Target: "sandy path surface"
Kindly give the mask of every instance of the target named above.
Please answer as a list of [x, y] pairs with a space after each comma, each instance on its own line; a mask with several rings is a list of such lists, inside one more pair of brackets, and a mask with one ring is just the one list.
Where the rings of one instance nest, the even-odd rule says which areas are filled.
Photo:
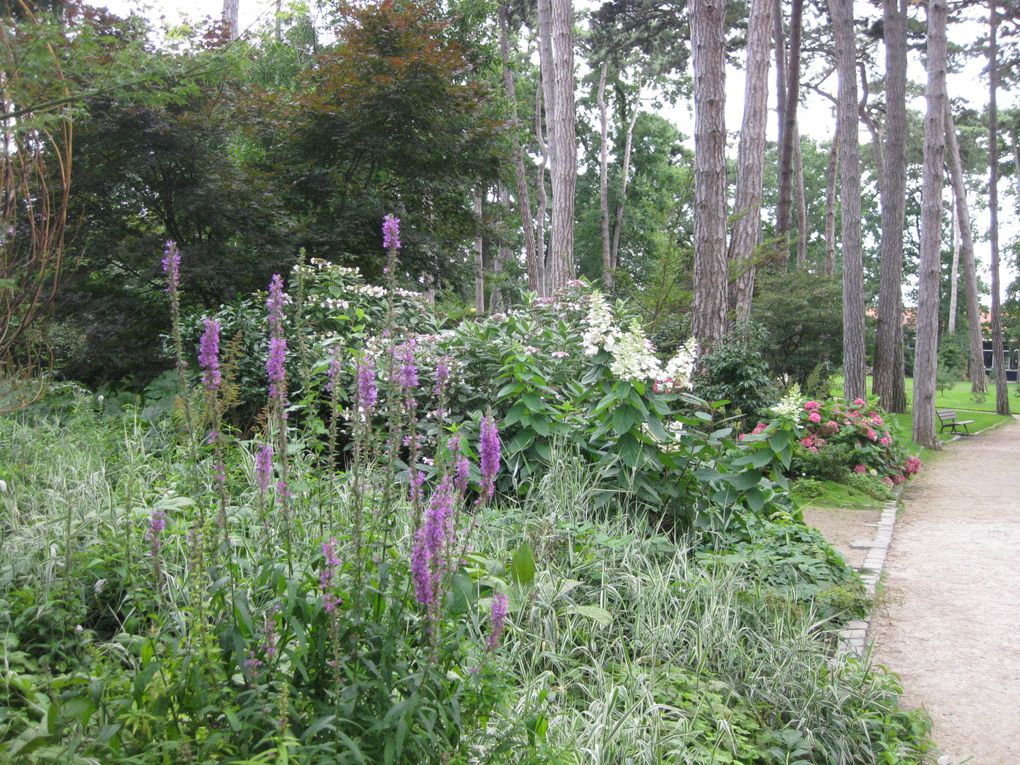
[[885, 568], [885, 595], [871, 625], [876, 658], [902, 675], [905, 704], [924, 706], [934, 721], [934, 738], [943, 755], [939, 762], [981, 765], [1017, 765], [1020, 761], [1020, 422], [1013, 422], [971, 439], [955, 442], [907, 489]]
[[875, 535], [875, 527], [882, 513], [876, 510], [816, 508], [810, 507], [803, 509], [804, 522], [818, 529], [830, 544], [840, 552], [850, 566], [858, 569], [863, 565], [868, 548], [854, 547], [855, 542], [871, 542]]

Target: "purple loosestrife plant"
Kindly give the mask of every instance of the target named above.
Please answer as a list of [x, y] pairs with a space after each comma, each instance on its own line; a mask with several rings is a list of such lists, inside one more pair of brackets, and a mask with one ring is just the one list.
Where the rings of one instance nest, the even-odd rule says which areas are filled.
[[495, 479], [500, 467], [501, 444], [498, 429], [491, 415], [487, 415], [481, 422], [479, 451], [480, 455], [481, 493], [479, 502], [487, 502], [493, 497], [495, 485]]
[[161, 262], [163, 271], [167, 279], [167, 285], [166, 290], [168, 294], [175, 294], [179, 290], [180, 280], [180, 254], [176, 242], [170, 240], [165, 243], [164, 251], [164, 255]]
[[493, 594], [491, 606], [491, 628], [487, 643], [487, 648], [491, 650], [496, 648], [504, 631], [506, 618], [508, 614], [508, 601], [506, 595], [502, 593], [497, 592]]
[[149, 541], [153, 565], [153, 569], [157, 596], [161, 589], [161, 557], [162, 537], [166, 524], [165, 512], [159, 508], [155, 508], [151, 511], [146, 535]]
[[261, 444], [255, 456], [255, 472], [256, 482], [261, 495], [265, 495], [269, 488], [271, 483], [273, 468], [272, 464], [273, 460], [273, 447], [268, 444]]
[[[192, 453], [191, 465], [193, 469], [197, 470], [198, 461], [196, 438], [192, 417], [186, 377], [187, 364], [184, 358], [183, 343], [180, 314], [180, 267], [181, 257], [175, 241], [166, 241], [163, 258], [161, 262], [166, 281], [165, 291], [169, 297], [171, 312], [171, 328], [175, 353], [175, 365], [177, 376], [177, 393], [176, 400], [180, 401], [184, 413], [186, 430]], [[197, 472], [195, 478], [197, 485]]]
[[323, 568], [320, 574], [320, 588], [322, 595], [323, 607], [328, 614], [332, 614], [342, 601], [334, 592], [336, 572], [341, 562], [336, 552], [337, 542], [335, 538], [331, 538], [322, 543], [322, 551], [325, 559]]
[[198, 358], [199, 364], [203, 372], [203, 384], [207, 391], [213, 392], [219, 390], [222, 381], [219, 358], [220, 324], [218, 320], [204, 318], [204, 330], [200, 339]]
[[455, 539], [453, 521], [456, 499], [453, 485], [449, 477], [445, 476], [433, 492], [423, 525], [416, 534], [411, 558], [416, 600], [427, 607], [432, 621], [438, 618], [443, 575], [448, 569], [448, 558]]
[[392, 214], [389, 214], [384, 217], [382, 228], [383, 236], [383, 248], [388, 251], [398, 250], [401, 248], [400, 233], [400, 219]]
[[291, 538], [289, 475], [287, 452], [288, 433], [287, 428], [287, 387], [286, 368], [287, 346], [284, 311], [288, 298], [285, 292], [282, 277], [275, 273], [270, 282], [266, 304], [269, 329], [269, 350], [266, 365], [270, 403], [270, 421], [275, 439], [275, 453], [279, 461], [279, 477], [277, 483], [277, 496], [282, 509], [285, 543], [289, 575], [293, 575], [293, 562]]
[[361, 413], [367, 417], [371, 414], [378, 400], [378, 393], [376, 379], [376, 371], [374, 359], [370, 356], [366, 356], [357, 363], [357, 388], [358, 406]]
[[412, 395], [411, 391], [419, 386], [419, 380], [415, 357], [416, 342], [413, 338], [393, 349], [394, 359], [397, 365], [395, 378], [398, 386], [404, 394], [410, 398]]

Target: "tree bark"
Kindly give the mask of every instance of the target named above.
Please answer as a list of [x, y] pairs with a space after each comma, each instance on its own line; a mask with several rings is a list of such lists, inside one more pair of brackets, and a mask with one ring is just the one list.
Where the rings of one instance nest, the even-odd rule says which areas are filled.
[[783, 101], [783, 127], [780, 145], [779, 178], [779, 197], [777, 209], [777, 233], [781, 250], [781, 259], [784, 264], [789, 261], [791, 218], [794, 178], [794, 142], [799, 138], [797, 129], [797, 109], [799, 101], [801, 32], [803, 13], [803, 0], [792, 0], [790, 16], [790, 31], [788, 47], [788, 62], [785, 80], [786, 92]]
[[902, 288], [903, 270], [903, 237], [905, 213], [905, 196], [907, 125], [906, 97], [907, 75], [907, 27], [906, 0], [885, 0], [883, 13], [886, 57], [886, 108], [885, 151], [878, 153], [876, 159], [881, 201], [881, 260], [878, 317], [874, 363], [873, 392], [889, 412], [905, 412], [907, 406], [905, 389]]
[[475, 192], [474, 199], [474, 209], [476, 230], [475, 245], [475, 303], [476, 315], [480, 316], [485, 314], [484, 250], [483, 220], [483, 193], [480, 189]]
[[960, 252], [960, 233], [959, 218], [956, 212], [955, 199], [952, 204], [952, 215], [953, 219], [952, 230], [952, 256], [950, 280], [950, 289], [949, 308], [947, 324], [947, 334], [951, 336], [955, 335], [956, 330], [958, 303], [958, 283]]
[[518, 205], [524, 241], [529, 289], [535, 292], [541, 292], [540, 284], [534, 221], [532, 214], [526, 168], [519, 133], [520, 129], [518, 115], [515, 85], [511, 67], [508, 28], [508, 9], [506, 5], [501, 5], [498, 14], [500, 45], [503, 73], [503, 83], [510, 110], [511, 155], [515, 171], [516, 189]]
[[239, 38], [239, 0], [223, 0], [222, 19], [223, 26], [229, 41], [233, 41]]
[[692, 328], [702, 353], [707, 353], [724, 334], [727, 305], [726, 219], [725, 114], [725, 4], [723, 0], [691, 0], [690, 7], [691, 45], [693, 71], [695, 126], [695, 156], [694, 287]]
[[849, 401], [866, 396], [866, 366], [864, 320], [862, 237], [861, 233], [860, 170], [856, 73], [856, 51], [852, 0], [828, 0], [835, 39], [836, 68], [838, 77], [837, 116], [840, 174], [843, 305], [843, 338], [844, 394]]
[[943, 167], [945, 150], [945, 129], [946, 25], [947, 11], [946, 0], [929, 0], [928, 10], [926, 114], [925, 121], [922, 185], [922, 209], [916, 346], [913, 385], [913, 440], [924, 447], [938, 448], [935, 420], [935, 404], [938, 340]]
[[547, 296], [549, 292], [547, 285], [548, 246], [547, 241], [547, 223], [548, 201], [546, 186], [546, 173], [550, 148], [542, 127], [544, 85], [541, 76], [536, 90], [535, 127], [536, 141], [539, 147], [541, 160], [536, 170], [537, 210], [536, 219], [536, 264], [539, 287], [538, 292], [540, 296]]
[[966, 295], [969, 344], [969, 371], [973, 393], [984, 393], [987, 388], [983, 350], [983, 339], [972, 232], [959, 146], [954, 122], [948, 98], [945, 103], [945, 124], [947, 157], [954, 197], [957, 221], [960, 233], [961, 254]]
[[835, 272], [835, 214], [837, 202], [838, 139], [838, 128], [833, 135], [830, 149], [827, 176], [826, 210], [825, 217], [825, 256], [824, 273], [826, 277], [831, 278]]
[[574, 220], [577, 161], [574, 91], [575, 87], [573, 45], [573, 9], [571, 0], [552, 0], [552, 35], [555, 109], [554, 113], [552, 183], [552, 198], [551, 263], [547, 276], [549, 292], [554, 292], [576, 277], [574, 254]]
[[616, 209], [615, 221], [613, 232], [611, 259], [611, 268], [616, 270], [619, 266], [619, 252], [626, 200], [626, 196], [629, 180], [629, 171], [632, 152], [633, 136], [636, 123], [640, 112], [635, 108], [629, 121], [626, 132], [622, 168], [622, 174], [619, 199]]
[[998, 229], [998, 179], [999, 173], [997, 93], [999, 76], [998, 69], [998, 32], [999, 18], [996, 0], [990, 0], [990, 30], [988, 51], [989, 101], [989, 207], [990, 225], [989, 229], [991, 288], [991, 306], [993, 363], [996, 385], [996, 413], [1007, 416], [1010, 412], [1006, 380], [1004, 345], [1000, 299], [1000, 261]]
[[608, 123], [607, 108], [605, 98], [605, 91], [607, 72], [607, 65], [604, 61], [601, 66], [597, 96], [597, 101], [600, 117], [599, 191], [602, 250], [602, 279], [604, 287], [608, 290], [613, 287], [612, 256], [612, 244], [610, 230], [610, 221], [608, 191]]
[[[775, 62], [776, 76], [777, 122], [777, 144], [780, 148], [783, 143], [785, 122], [786, 76], [786, 59], [785, 36], [782, 11], [782, 0], [773, 0], [772, 9], [773, 37], [773, 49]], [[777, 166], [777, 178], [781, 173], [781, 160]]]
[[798, 128], [795, 146], [795, 155], [794, 160], [796, 176], [797, 224], [798, 237], [797, 242], [797, 263], [799, 269], [806, 265], [807, 252], [807, 233], [808, 229], [807, 218], [807, 209], [804, 178], [804, 173], [802, 149]]
[[744, 320], [750, 315], [754, 288], [755, 266], [754, 260], [760, 237], [761, 222], [760, 218], [768, 110], [768, 79], [772, 6], [771, 0], [752, 0], [748, 25], [745, 82], [744, 110], [738, 151], [735, 202], [735, 221], [729, 244], [728, 259], [735, 277], [730, 298], [737, 322]]
[[[512, 251], [506, 236], [505, 226], [498, 241], [495, 257], [492, 264], [491, 271], [494, 278], [490, 287], [489, 308], [490, 314], [504, 310], [507, 305], [503, 291], [503, 275], [512, 255]], [[504, 222], [510, 218], [510, 190], [505, 184], [500, 183], [497, 190], [499, 203]]]

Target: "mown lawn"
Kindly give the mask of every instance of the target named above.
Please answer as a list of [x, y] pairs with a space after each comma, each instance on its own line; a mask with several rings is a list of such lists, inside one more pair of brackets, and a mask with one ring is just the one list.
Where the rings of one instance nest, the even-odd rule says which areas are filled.
[[[971, 391], [969, 382], [958, 381], [951, 388], [937, 392], [936, 401], [937, 407], [986, 412], [995, 412], [995, 396], [994, 383], [990, 381], [988, 392], [982, 395], [976, 396]], [[1008, 385], [1011, 412], [1020, 413], [1020, 386], [1014, 383]], [[842, 391], [843, 377], [833, 377], [832, 391], [836, 394]], [[912, 378], [906, 378], [906, 391], [908, 402], [912, 401], [912, 392], [913, 382]], [[867, 386], [869, 393], [872, 388], [872, 379], [870, 375], [867, 379]], [[970, 415], [965, 419], [971, 419]]]

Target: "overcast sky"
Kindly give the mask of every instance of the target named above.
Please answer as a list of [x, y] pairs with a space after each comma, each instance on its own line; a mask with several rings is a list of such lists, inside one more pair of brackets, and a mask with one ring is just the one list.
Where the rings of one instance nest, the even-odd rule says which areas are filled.
[[[142, 0], [95, 0], [95, 5], [104, 5], [120, 15], [138, 11], [157, 23], [162, 19], [171, 27], [183, 21], [219, 17], [223, 4], [214, 0], [167, 0], [163, 2]], [[987, 103], [987, 82], [982, 76], [983, 62], [971, 60], [961, 72], [949, 73], [948, 84], [950, 98], [963, 100], [975, 109], [983, 109]], [[800, 132], [819, 141], [829, 141], [835, 126], [831, 103], [821, 96], [808, 94], [799, 113]], [[738, 130], [741, 122], [744, 87], [743, 71], [730, 66], [727, 71], [726, 125], [731, 134]], [[1020, 233], [1011, 184], [1007, 178], [1000, 190], [1000, 239], [1004, 246]], [[240, 0], [239, 11], [242, 32], [253, 29], [272, 19], [276, 0]], [[981, 275], [988, 282], [988, 245], [984, 235], [988, 225], [988, 211], [972, 204], [976, 227], [975, 247]], [[974, 42], [985, 30], [984, 18], [950, 24], [949, 44], [964, 45]], [[687, 104], [665, 110], [664, 114], [689, 137], [693, 130], [693, 117]], [[911, 55], [909, 76], [913, 82], [922, 83], [926, 80], [923, 62], [917, 56]], [[1015, 96], [1002, 87], [999, 96], [999, 108], [1009, 108], [1017, 103]], [[873, 17], [876, 12], [873, 5], [856, 0], [859, 14]], [[777, 121], [774, 112], [768, 122], [769, 140], [776, 140]], [[924, 109], [924, 98], [918, 98], [910, 106], [921, 113]], [[589, 0], [575, 0], [578, 9], [598, 4]], [[1002, 282], [1007, 283], [1017, 275], [1006, 269]], [[775, 94], [770, 92], [770, 108], [775, 110]], [[735, 156], [737, 142], [733, 140], [728, 150]], [[835, 92], [835, 75], [831, 75], [831, 91]], [[862, 140], [869, 140], [866, 131], [862, 128]]]

